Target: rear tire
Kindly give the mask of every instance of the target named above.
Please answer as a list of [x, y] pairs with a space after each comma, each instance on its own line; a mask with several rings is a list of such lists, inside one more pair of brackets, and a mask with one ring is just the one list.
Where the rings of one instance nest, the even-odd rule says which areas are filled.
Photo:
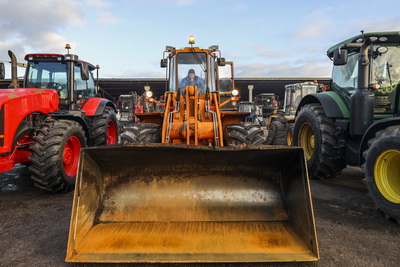
[[261, 127], [258, 123], [242, 122], [237, 123], [229, 124], [225, 127], [224, 132], [224, 137], [226, 145], [232, 147], [239, 147], [251, 145], [261, 145], [266, 139], [264, 135], [263, 131]]
[[80, 152], [81, 148], [86, 147], [86, 138], [81, 126], [76, 121], [62, 120], [43, 123], [40, 129], [36, 133], [34, 137], [34, 142], [31, 146], [32, 152], [30, 156], [31, 164], [29, 168], [31, 172], [31, 178], [37, 187], [52, 192], [68, 192], [74, 188]]
[[99, 145], [116, 144], [118, 140], [118, 124], [116, 114], [113, 108], [106, 106], [102, 114], [98, 116], [93, 117], [92, 122], [91, 129], [92, 145], [96, 146]]
[[340, 151], [338, 144], [338, 140], [335, 134], [335, 130], [334, 121], [330, 118], [326, 116], [321, 104], [317, 103], [304, 105], [299, 114], [296, 118], [293, 133], [293, 145], [303, 147], [309, 172], [311, 178], [326, 178], [333, 175], [346, 167], [346, 163], [342, 157]]
[[161, 126], [157, 124], [149, 123], [137, 123], [132, 125], [124, 127], [124, 131], [121, 135], [121, 141], [123, 144], [134, 143], [160, 143], [161, 141]]
[[395, 219], [400, 225], [400, 175], [399, 171], [400, 161], [400, 126], [391, 126], [382, 131], [378, 131], [373, 139], [369, 140], [369, 147], [363, 154], [366, 161], [363, 167], [366, 175], [365, 182], [368, 188], [370, 195], [375, 203], [376, 207], [384, 213], [386, 218], [391, 219], [389, 218]]

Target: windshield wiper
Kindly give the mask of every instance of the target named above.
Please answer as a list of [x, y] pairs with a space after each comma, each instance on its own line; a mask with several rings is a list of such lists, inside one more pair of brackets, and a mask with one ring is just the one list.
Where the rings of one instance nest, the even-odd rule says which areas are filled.
[[206, 73], [206, 69], [202, 62], [195, 51], [193, 50], [195, 49], [191, 48], [192, 52], [192, 53], [194, 56], [197, 62], [201, 67], [204, 73], [205, 71]]

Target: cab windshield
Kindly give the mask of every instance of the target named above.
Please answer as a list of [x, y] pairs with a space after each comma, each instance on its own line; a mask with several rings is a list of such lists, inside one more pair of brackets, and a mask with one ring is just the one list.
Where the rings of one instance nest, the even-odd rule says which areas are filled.
[[67, 63], [55, 62], [28, 62], [28, 66], [27, 70], [25, 87], [28, 88], [54, 89], [59, 92], [60, 98], [64, 98], [64, 99], [68, 97], [68, 87], [67, 67]]
[[[376, 53], [378, 46], [373, 46], [372, 52], [374, 51], [370, 57], [370, 67], [369, 84], [379, 84], [380, 88], [374, 91], [375, 96], [375, 113], [391, 113], [394, 111], [396, 96], [396, 89], [400, 81], [400, 47], [388, 46], [386, 53]], [[358, 78], [358, 59], [359, 53], [354, 53], [349, 55], [347, 64], [342, 66], [334, 66], [332, 78], [333, 80], [332, 87], [340, 92], [344, 95], [351, 96], [357, 88]]]
[[[30, 88], [53, 89], [59, 93], [60, 99], [67, 99], [69, 90], [68, 78], [70, 62], [34, 62], [32, 61], [28, 63], [25, 88]], [[81, 69], [79, 65], [74, 65], [74, 88], [75, 94], [78, 98], [89, 97], [95, 97], [95, 85], [92, 73], [90, 73], [88, 80], [83, 80], [81, 76]]]
[[[170, 75], [169, 84], [170, 82], [169, 91], [177, 91], [177, 89], [183, 90], [187, 85], [193, 85], [198, 87], [198, 90], [204, 93], [207, 88], [211, 90], [215, 90], [215, 75], [214, 68], [215, 64], [213, 58], [205, 53], [198, 53], [182, 52], [177, 54], [177, 55], [170, 59]], [[175, 64], [177, 73], [175, 75]]]

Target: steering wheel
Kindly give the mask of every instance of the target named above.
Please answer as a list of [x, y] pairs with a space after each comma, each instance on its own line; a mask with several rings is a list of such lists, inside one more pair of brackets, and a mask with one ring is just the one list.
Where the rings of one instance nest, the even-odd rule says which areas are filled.
[[47, 84], [47, 88], [50, 89], [54, 89], [59, 92], [63, 90], [63, 85], [59, 83], [54, 82], [50, 82]]

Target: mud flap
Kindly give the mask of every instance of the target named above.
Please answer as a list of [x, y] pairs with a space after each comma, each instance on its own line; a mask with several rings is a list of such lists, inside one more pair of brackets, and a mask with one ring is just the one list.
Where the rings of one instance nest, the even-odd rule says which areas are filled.
[[130, 144], [87, 148], [82, 150], [80, 160], [74, 197], [66, 261], [71, 262], [263, 262], [286, 261], [314, 261], [319, 259], [316, 233], [307, 170], [302, 148], [292, 147], [255, 146], [236, 149], [164, 144]]

